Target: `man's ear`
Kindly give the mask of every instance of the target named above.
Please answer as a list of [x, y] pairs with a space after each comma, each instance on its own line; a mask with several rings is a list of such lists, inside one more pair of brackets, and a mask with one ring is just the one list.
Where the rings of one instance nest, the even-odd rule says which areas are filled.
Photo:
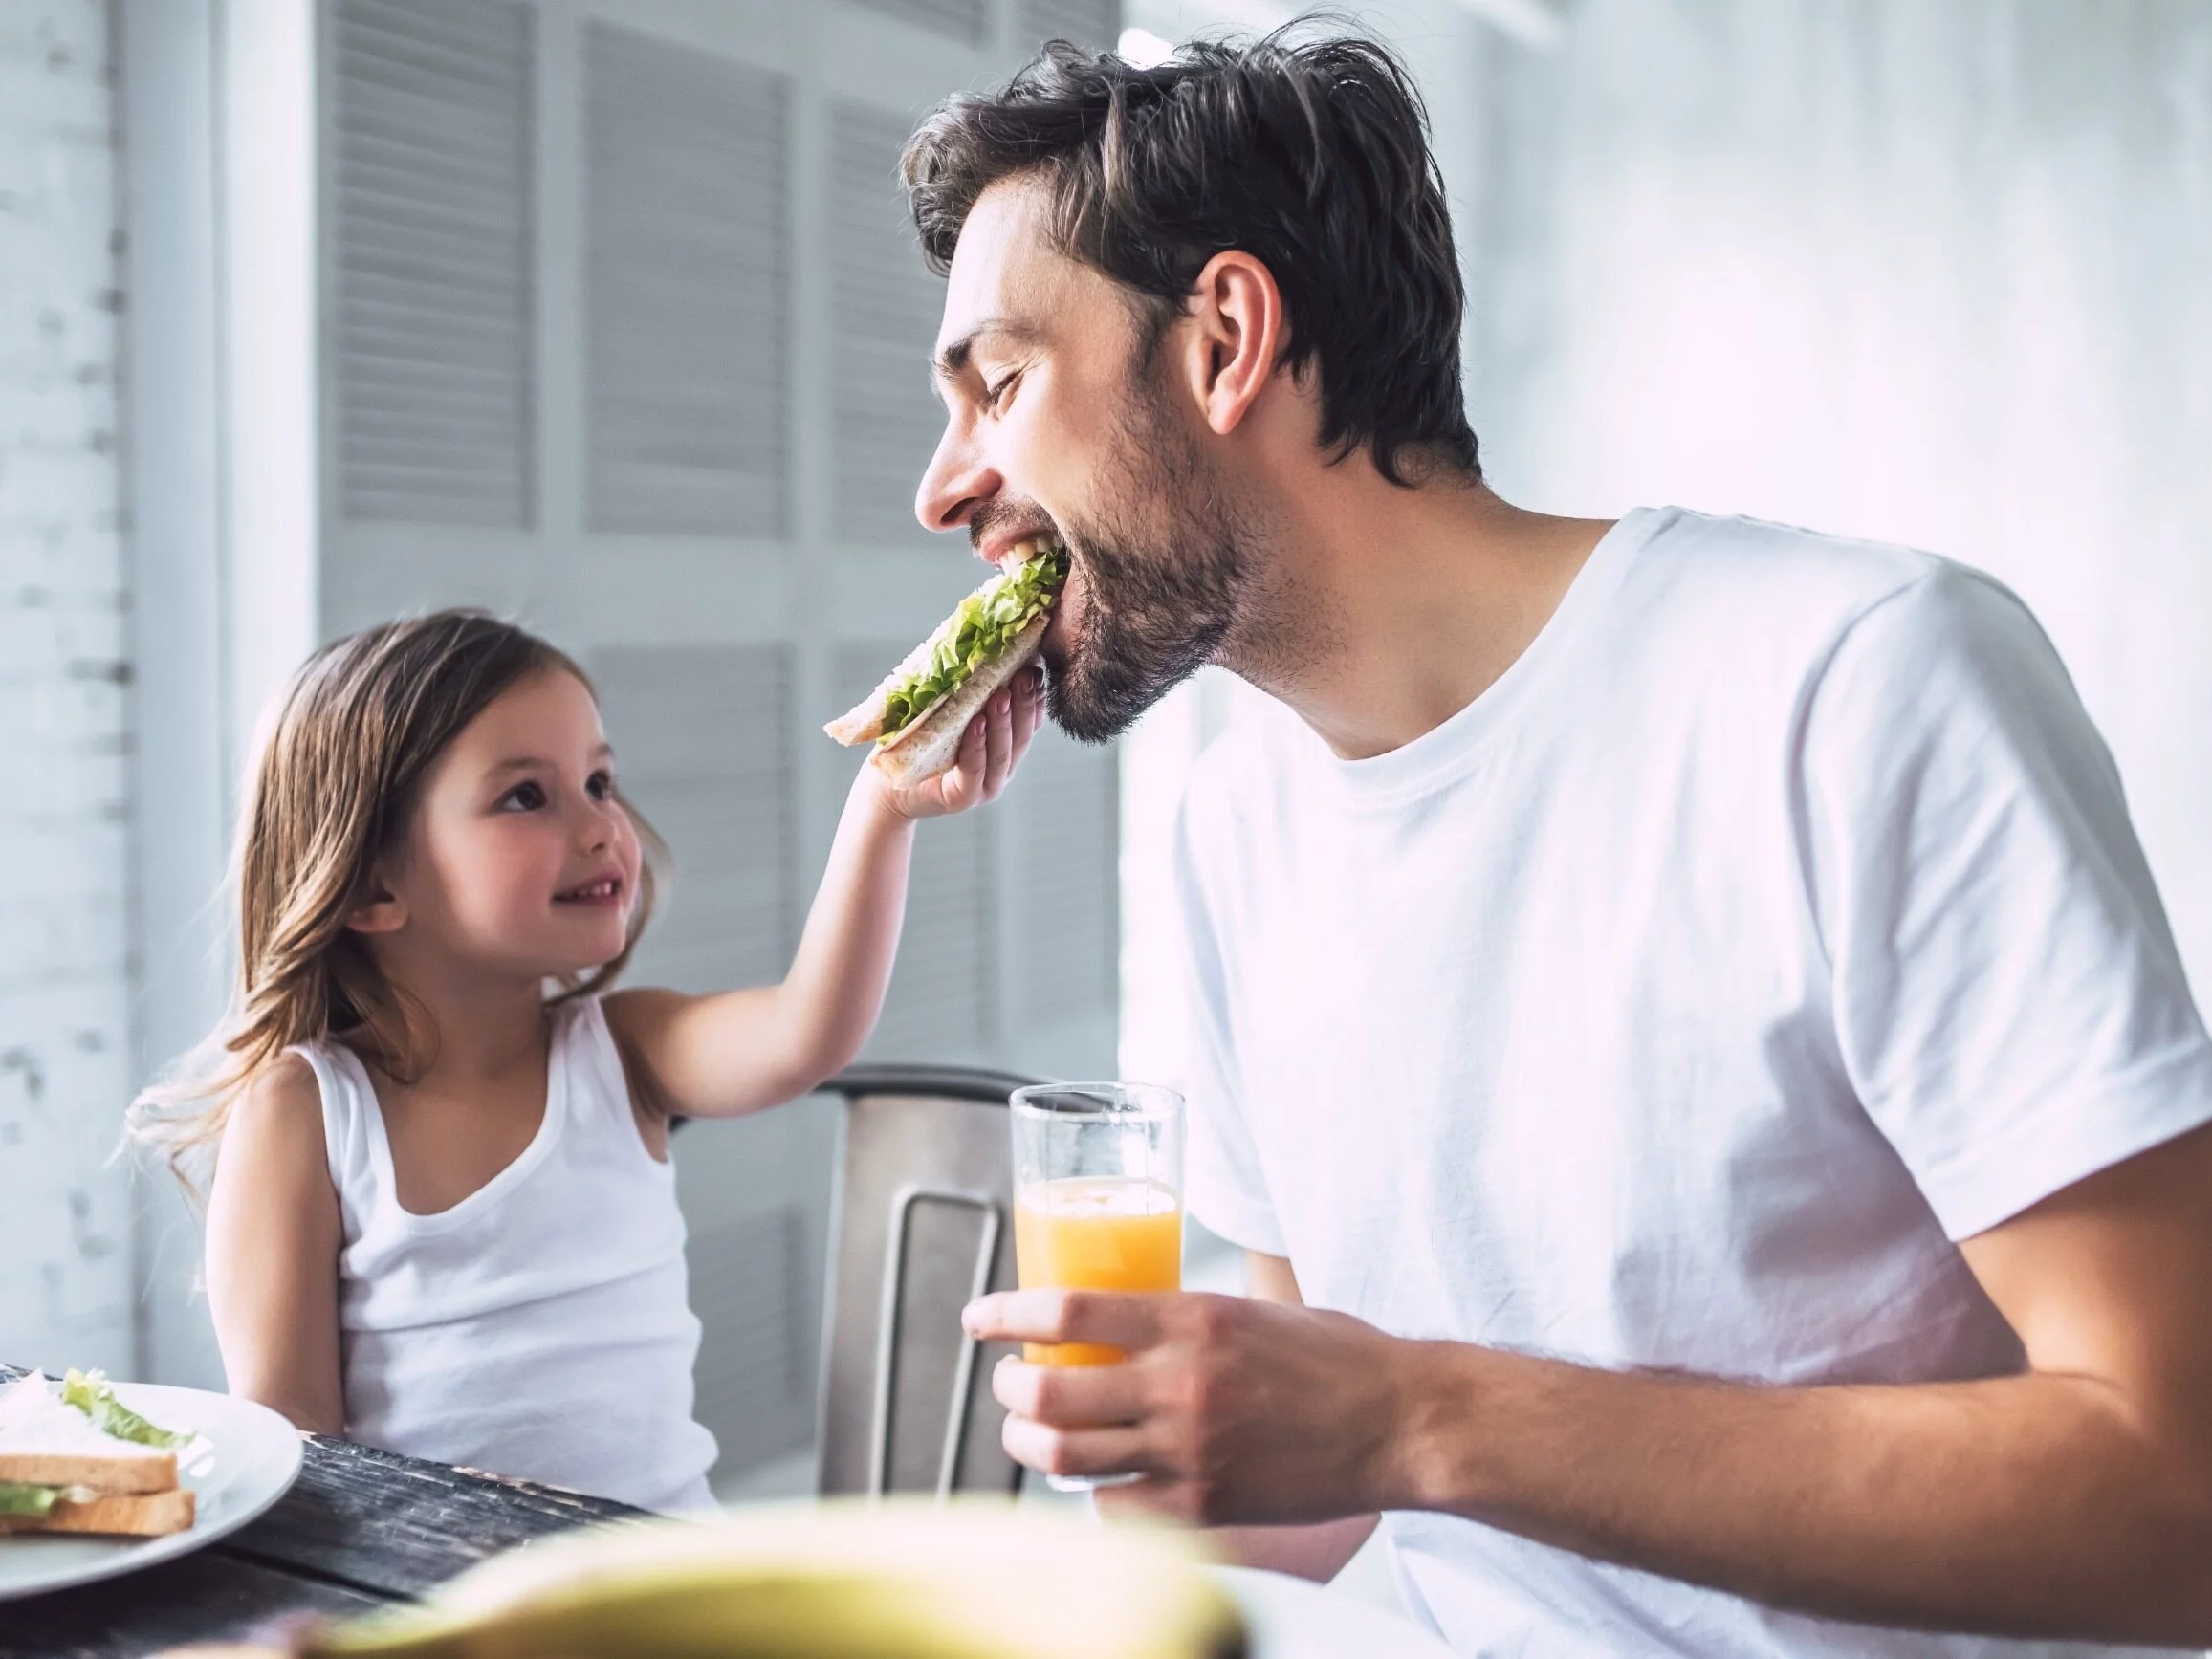
[[405, 902], [393, 893], [380, 871], [373, 874], [362, 894], [347, 913], [346, 924], [349, 930], [363, 934], [383, 934], [396, 932], [405, 925], [409, 915]]
[[1281, 292], [1266, 265], [1249, 253], [1229, 249], [1214, 256], [1198, 274], [1185, 311], [1187, 319], [1181, 365], [1203, 418], [1216, 434], [1226, 435], [1236, 429], [1274, 374], [1287, 336]]

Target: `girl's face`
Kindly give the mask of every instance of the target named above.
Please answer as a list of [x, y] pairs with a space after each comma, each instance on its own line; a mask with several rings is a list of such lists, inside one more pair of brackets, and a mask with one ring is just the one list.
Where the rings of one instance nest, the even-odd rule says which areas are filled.
[[504, 692], [461, 731], [427, 775], [401, 858], [382, 873], [383, 893], [356, 916], [354, 925], [414, 955], [423, 949], [474, 970], [532, 979], [582, 972], [621, 954], [638, 888], [642, 854], [634, 826], [615, 795], [612, 757], [591, 692], [572, 674], [555, 670], [523, 682]]

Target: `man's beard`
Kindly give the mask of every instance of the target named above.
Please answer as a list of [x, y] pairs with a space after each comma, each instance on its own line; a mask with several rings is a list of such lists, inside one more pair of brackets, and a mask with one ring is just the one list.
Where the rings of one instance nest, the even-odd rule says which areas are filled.
[[1084, 742], [1105, 742], [1122, 733], [1167, 692], [1216, 656], [1238, 623], [1251, 582], [1250, 539], [1188, 433], [1179, 429], [1141, 368], [1135, 376], [1111, 465], [1101, 479], [1100, 498], [1115, 504], [1091, 520], [1062, 519], [1061, 527], [1085, 591], [1080, 614], [1069, 616], [1065, 638], [1046, 645], [1049, 712], [1061, 729]]

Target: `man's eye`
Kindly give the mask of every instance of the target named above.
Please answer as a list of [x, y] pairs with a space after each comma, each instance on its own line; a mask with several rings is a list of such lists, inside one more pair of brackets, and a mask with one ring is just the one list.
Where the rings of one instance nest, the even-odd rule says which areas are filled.
[[615, 786], [612, 775], [604, 771], [596, 772], [587, 779], [586, 790], [591, 798], [603, 801], [612, 797], [615, 792]]
[[1019, 379], [1018, 372], [1006, 376], [995, 383], [987, 385], [985, 389], [985, 407], [995, 411], [1000, 407]]
[[501, 811], [534, 811], [543, 807], [548, 800], [543, 786], [535, 781], [528, 781], [515, 786], [499, 798], [498, 806]]

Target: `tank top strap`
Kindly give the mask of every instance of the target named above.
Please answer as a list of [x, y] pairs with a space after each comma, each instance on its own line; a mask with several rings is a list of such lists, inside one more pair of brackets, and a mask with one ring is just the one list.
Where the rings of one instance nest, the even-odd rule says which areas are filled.
[[637, 1126], [626, 1073], [600, 997], [590, 996], [565, 1003], [559, 1011], [551, 1055], [565, 1086], [554, 1092], [566, 1096], [571, 1126], [593, 1138], [626, 1145], [649, 1159]]
[[390, 1176], [382, 1118], [372, 1083], [357, 1055], [340, 1043], [325, 1040], [296, 1045], [286, 1051], [306, 1060], [316, 1077], [320, 1103], [328, 1173], [340, 1203], [345, 1237], [360, 1237], [389, 1195]]

